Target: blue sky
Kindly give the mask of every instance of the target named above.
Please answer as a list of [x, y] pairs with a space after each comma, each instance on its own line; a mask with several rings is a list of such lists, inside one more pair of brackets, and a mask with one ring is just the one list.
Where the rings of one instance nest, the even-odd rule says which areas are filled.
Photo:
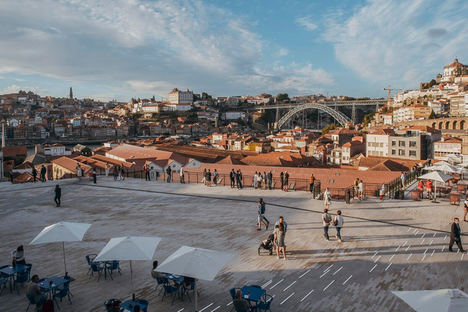
[[316, 93], [357, 96], [382, 97], [386, 95], [382, 88], [388, 85], [402, 89], [417, 88], [420, 81], [429, 80], [456, 56], [464, 63], [468, 63], [468, 2], [463, 0], [436, 1], [432, 0], [391, 1], [387, 0], [330, 0], [326, 1], [234, 0], [227, 1], [201, 0], [0, 0], [0, 93], [14, 92], [19, 89], [32, 90], [42, 95], [67, 96], [69, 87], [73, 86], [75, 96], [80, 98], [115, 99], [126, 101], [131, 97], [166, 96], [173, 87], [192, 89], [196, 92], [205, 91], [216, 96], [287, 92], [290, 96]]

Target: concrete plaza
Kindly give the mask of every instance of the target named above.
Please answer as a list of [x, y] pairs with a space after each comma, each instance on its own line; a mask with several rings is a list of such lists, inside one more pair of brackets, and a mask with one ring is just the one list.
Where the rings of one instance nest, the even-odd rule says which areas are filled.
[[[450, 205], [445, 201], [435, 204], [428, 201], [386, 200], [369, 199], [347, 205], [342, 202], [333, 202], [331, 206], [332, 214], [339, 208], [343, 211], [345, 222], [342, 232], [344, 242], [339, 244], [334, 237], [335, 229], [330, 227], [331, 241], [323, 239], [320, 213], [323, 209], [323, 201], [312, 200], [309, 193], [245, 189], [241, 191], [227, 187], [205, 187], [200, 184], [171, 184], [133, 179], [115, 182], [111, 179], [99, 177], [97, 186], [86, 180], [59, 180], [62, 187], [62, 207], [56, 208], [53, 199], [55, 182], [15, 185], [0, 183], [0, 265], [11, 263], [10, 252], [20, 244], [24, 244], [26, 261], [32, 264], [32, 273], [44, 277], [63, 275], [62, 247], [60, 243], [29, 246], [29, 242], [46, 226], [61, 221], [93, 223], [82, 242], [66, 243], [67, 269], [74, 280], [71, 284], [72, 306], [65, 300], [60, 305], [62, 311], [104, 311], [103, 301], [110, 298], [130, 299], [131, 291], [129, 263], [121, 262], [122, 275], [114, 274], [114, 280], [94, 277], [89, 278], [85, 255], [99, 252], [111, 237], [134, 235], [163, 237], [154, 258], [161, 262], [182, 245], [187, 245], [235, 253], [233, 261], [211, 282], [200, 281], [199, 311], [231, 311], [229, 288], [252, 284], [261, 285], [273, 296], [272, 311], [411, 311], [407, 305], [391, 294], [391, 290], [410, 290], [452, 288], [468, 289], [468, 254], [447, 252], [450, 223], [454, 216], [462, 217], [463, 207]], [[258, 244], [271, 232], [256, 231], [257, 210], [256, 201], [262, 196], [267, 204], [266, 216], [272, 223], [282, 214], [288, 223], [286, 239], [288, 260], [278, 260], [275, 256], [257, 255]], [[135, 292], [137, 297], [149, 300], [149, 311], [193, 311], [193, 305], [188, 301], [161, 299], [155, 291], [156, 282], [150, 277], [151, 261], [140, 261], [133, 264]], [[27, 308], [25, 289], [20, 289], [20, 294], [5, 289], [0, 297], [0, 311], [19, 311]], [[468, 232], [468, 223], [461, 222], [462, 232]], [[464, 244], [468, 247], [468, 237], [463, 236]]]

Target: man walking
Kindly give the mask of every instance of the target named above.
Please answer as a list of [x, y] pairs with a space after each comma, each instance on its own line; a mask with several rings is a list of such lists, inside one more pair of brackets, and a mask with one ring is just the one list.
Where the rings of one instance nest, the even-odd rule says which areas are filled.
[[145, 177], [145, 181], [150, 181], [150, 170], [148, 164], [145, 164], [144, 167]]
[[311, 174], [309, 182], [309, 187], [310, 193], [313, 193], [314, 188], [315, 178], [313, 174]]
[[218, 174], [217, 169], [214, 169], [213, 176], [213, 182], [214, 186], [217, 186], [218, 178]]
[[37, 171], [35, 167], [34, 166], [32, 170], [33, 182], [37, 182]]
[[97, 182], [97, 173], [95, 168], [93, 168], [92, 173], [93, 183], [96, 184]]
[[231, 188], [234, 188], [235, 186], [236, 172], [235, 174], [234, 169], [232, 169], [230, 173], [230, 176]]
[[260, 198], [258, 202], [258, 219], [257, 226], [258, 224], [257, 230], [260, 231], [261, 229], [261, 225], [264, 224], [265, 226], [265, 230], [268, 230], [269, 224], [270, 223], [264, 214], [265, 214], [265, 203], [263, 200], [263, 198]]
[[272, 190], [272, 173], [270, 170], [267, 175], [268, 183], [268, 189], [271, 190]]
[[281, 189], [282, 191], [284, 188], [284, 174], [282, 171], [280, 174]]
[[54, 200], [56, 204], [56, 207], [60, 207], [61, 203], [61, 189], [59, 185], [56, 185], [55, 190], [55, 195]]
[[44, 165], [42, 165], [40, 172], [40, 177], [42, 182], [45, 182], [46, 180], [46, 171], [47, 171]]
[[336, 215], [333, 220], [333, 223], [336, 228], [336, 237], [340, 243], [342, 243], [341, 232], [341, 228], [343, 227], [344, 221], [344, 220], [341, 214], [342, 214], [341, 210], [338, 210]]
[[332, 220], [332, 219], [329, 213], [328, 212], [328, 208], [327, 210], [325, 207], [324, 212], [322, 215], [323, 228], [324, 232], [324, 238], [325, 236], [326, 240], [329, 240], [329, 236], [328, 232], [330, 223]]
[[185, 182], [184, 170], [182, 166], [179, 173], [180, 175], [180, 183], [182, 184], [186, 183]]
[[454, 221], [451, 226], [450, 240], [449, 247], [449, 251], [453, 253], [453, 249], [452, 248], [454, 243], [456, 243], [458, 247], [460, 252], [464, 252], [461, 241], [461, 232], [459, 222], [459, 218], [456, 218], [455, 216]]
[[242, 183], [242, 174], [240, 169], [238, 169], [236, 176], [237, 187], [238, 189], [242, 189], [243, 188]]
[[168, 166], [168, 168], [166, 170], [167, 175], [167, 179], [166, 182], [169, 183], [171, 182], [171, 176], [172, 170], [170, 166]]
[[284, 191], [288, 191], [289, 187], [289, 174], [287, 170], [284, 175]]

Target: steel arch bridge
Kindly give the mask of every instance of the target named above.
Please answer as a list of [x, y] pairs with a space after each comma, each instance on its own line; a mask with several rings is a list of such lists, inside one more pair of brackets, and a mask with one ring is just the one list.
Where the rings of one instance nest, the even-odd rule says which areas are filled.
[[311, 109], [317, 109], [329, 114], [342, 126], [347, 125], [345, 124], [353, 121], [348, 117], [342, 113], [326, 105], [318, 103], [305, 103], [307, 104], [300, 105], [287, 112], [277, 123], [277, 129], [281, 129], [284, 124], [292, 117], [298, 113], [304, 110]]

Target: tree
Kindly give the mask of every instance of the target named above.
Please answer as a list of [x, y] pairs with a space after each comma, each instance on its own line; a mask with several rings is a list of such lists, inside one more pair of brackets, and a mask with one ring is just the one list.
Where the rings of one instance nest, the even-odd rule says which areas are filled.
[[334, 129], [336, 129], [336, 125], [333, 123], [331, 124], [330, 124], [326, 126], [323, 128], [322, 129], [322, 134], [324, 135], [328, 133], [330, 131]]
[[196, 112], [190, 112], [187, 116], [186, 120], [183, 122], [186, 124], [190, 124], [198, 122], [198, 116]]
[[373, 120], [375, 113], [368, 113], [370, 114], [366, 114], [363, 119], [362, 123], [366, 126]]
[[431, 115], [430, 113], [429, 119], [436, 119], [436, 115], [432, 109], [431, 111]]
[[278, 93], [276, 97], [276, 102], [278, 102], [289, 101], [289, 97], [287, 93]]

